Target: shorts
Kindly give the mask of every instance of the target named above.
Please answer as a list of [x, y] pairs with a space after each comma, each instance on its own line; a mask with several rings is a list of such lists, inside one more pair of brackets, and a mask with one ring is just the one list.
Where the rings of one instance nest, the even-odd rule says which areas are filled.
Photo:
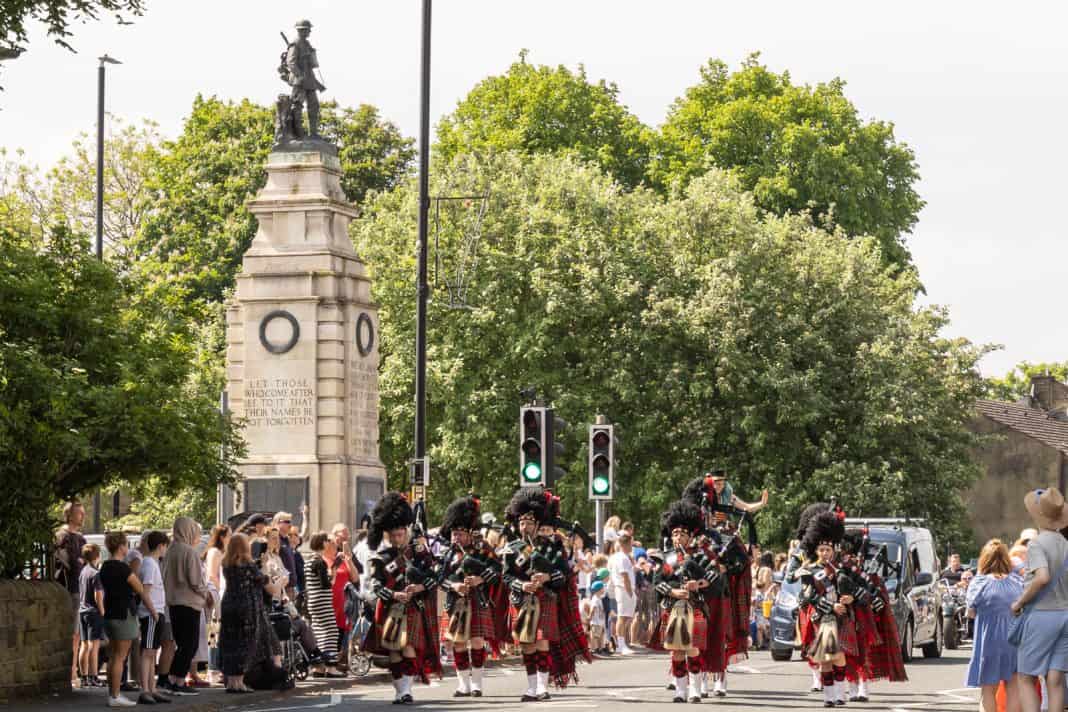
[[637, 596], [633, 593], [628, 595], [624, 589], [619, 589], [616, 593], [617, 616], [621, 618], [633, 618], [636, 612], [637, 600]]
[[141, 650], [158, 650], [163, 642], [174, 641], [172, 626], [161, 611], [155, 620], [148, 616], [140, 617]]
[[92, 609], [87, 611], [83, 611], [79, 614], [80, 632], [80, 638], [84, 641], [99, 641], [104, 639], [104, 619], [97, 609]]
[[137, 639], [139, 634], [138, 618], [132, 614], [128, 613], [125, 619], [105, 619], [105, 630], [110, 641], [132, 641]]
[[1017, 651], [1017, 671], [1022, 674], [1033, 676], [1044, 676], [1050, 669], [1068, 671], [1068, 610], [1035, 610], [1029, 613], [1024, 625], [1023, 635]]
[[607, 620], [610, 614], [617, 611], [616, 599], [612, 597], [605, 595], [602, 599], [604, 606], [605, 616]]

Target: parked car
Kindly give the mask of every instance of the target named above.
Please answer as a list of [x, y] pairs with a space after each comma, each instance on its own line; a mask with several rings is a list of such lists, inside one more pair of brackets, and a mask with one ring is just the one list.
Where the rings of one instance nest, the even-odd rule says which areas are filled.
[[[860, 526], [868, 523], [871, 541], [877, 546], [886, 546], [888, 560], [893, 564], [901, 563], [901, 575], [885, 581], [898, 629], [904, 662], [911, 662], [914, 648], [920, 648], [927, 659], [941, 657], [944, 642], [941, 609], [942, 600], [935, 578], [940, 568], [933, 537], [928, 529], [908, 524], [906, 520], [850, 520], [847, 525]], [[791, 659], [794, 650], [798, 649], [796, 632], [799, 584], [783, 581], [772, 608], [770, 649], [773, 659], [783, 661]]]

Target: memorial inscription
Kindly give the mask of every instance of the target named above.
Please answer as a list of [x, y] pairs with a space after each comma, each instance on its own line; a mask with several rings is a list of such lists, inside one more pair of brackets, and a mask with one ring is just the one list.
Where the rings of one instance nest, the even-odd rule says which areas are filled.
[[260, 378], [246, 381], [244, 394], [245, 402], [245, 413], [248, 427], [268, 428], [315, 425], [315, 405], [316, 395], [314, 385], [306, 378]]

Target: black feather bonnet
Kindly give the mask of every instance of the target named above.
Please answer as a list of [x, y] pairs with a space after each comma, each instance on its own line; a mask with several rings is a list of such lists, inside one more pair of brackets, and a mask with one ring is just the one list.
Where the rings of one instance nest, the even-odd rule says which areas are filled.
[[661, 529], [668, 537], [674, 529], [681, 528], [693, 534], [703, 530], [704, 519], [700, 508], [692, 502], [687, 500], [680, 500], [673, 503], [661, 517]]
[[537, 487], [522, 487], [515, 492], [506, 510], [506, 516], [509, 521], [515, 522], [527, 515], [532, 515], [535, 520], [540, 523], [546, 521], [550, 515], [550, 508], [553, 495], [542, 487]]
[[817, 514], [831, 510], [831, 504], [824, 502], [817, 502], [807, 506], [800, 514], [796, 531], [795, 538], [799, 540], [803, 539], [805, 535], [810, 521]]
[[410, 526], [414, 521], [414, 514], [411, 506], [403, 494], [396, 492], [388, 492], [377, 502], [371, 513], [371, 522], [368, 532], [368, 545], [372, 550], [377, 549], [381, 542], [384, 534], [390, 530]]
[[818, 546], [825, 544], [836, 546], [840, 543], [845, 533], [844, 523], [836, 512], [829, 510], [814, 515], [809, 522], [805, 534], [801, 540], [801, 547], [811, 559], [816, 558]]
[[474, 496], [464, 496], [453, 501], [444, 512], [442, 525], [439, 530], [439, 536], [447, 540], [454, 529], [476, 531], [481, 527], [480, 514], [480, 500]]

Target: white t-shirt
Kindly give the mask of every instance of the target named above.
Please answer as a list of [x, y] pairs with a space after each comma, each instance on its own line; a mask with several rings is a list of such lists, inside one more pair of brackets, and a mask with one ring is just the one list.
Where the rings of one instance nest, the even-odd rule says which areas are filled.
[[[142, 585], [150, 585], [149, 597], [157, 613], [164, 613], [166, 609], [165, 591], [162, 574], [157, 559], [150, 556], [145, 556], [142, 561], [139, 576]], [[146, 605], [141, 601], [137, 614], [141, 617], [149, 617], [149, 611]]]
[[635, 573], [634, 564], [629, 555], [617, 550], [609, 559], [609, 564], [610, 580], [615, 591], [615, 597], [619, 598], [627, 595], [624, 579], [629, 580], [631, 595], [635, 593]]
[[604, 627], [605, 623], [604, 616], [604, 608], [600, 597], [594, 595], [583, 599], [583, 604], [585, 612], [589, 619], [590, 625], [594, 625]]

